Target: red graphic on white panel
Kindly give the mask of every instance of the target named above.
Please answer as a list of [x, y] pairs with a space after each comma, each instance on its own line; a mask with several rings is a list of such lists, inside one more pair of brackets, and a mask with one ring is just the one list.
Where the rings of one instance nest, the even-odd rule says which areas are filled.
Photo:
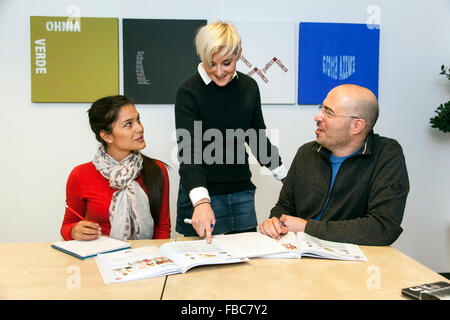
[[255, 68], [242, 54], [240, 58], [240, 59], [245, 65], [251, 69], [246, 75], [251, 76], [256, 73], [266, 84], [269, 80], [266, 76], [267, 71], [271, 68], [273, 64], [276, 64], [285, 72], [289, 71], [277, 57], [273, 57], [270, 61], [266, 63], [265, 68], [261, 69], [255, 66]]

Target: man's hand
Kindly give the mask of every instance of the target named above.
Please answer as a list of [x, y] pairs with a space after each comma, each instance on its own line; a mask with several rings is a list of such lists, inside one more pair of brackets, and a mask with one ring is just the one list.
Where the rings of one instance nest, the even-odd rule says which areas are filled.
[[282, 214], [280, 218], [280, 222], [284, 224], [287, 227], [288, 231], [294, 232], [295, 233], [300, 232], [304, 232], [306, 225], [307, 221], [304, 219], [288, 215], [287, 215]]
[[282, 234], [286, 234], [288, 231], [288, 229], [284, 224], [282, 225], [280, 220], [276, 217], [266, 219], [263, 223], [261, 223], [259, 227], [261, 233], [268, 236], [276, 239], [280, 239], [280, 235]]
[[[209, 243], [211, 242], [212, 233], [215, 223], [215, 218], [214, 213], [210, 204], [211, 203], [203, 203], [196, 206], [193, 213], [191, 221], [192, 221], [192, 225], [195, 230], [200, 237], [206, 237], [206, 242]], [[200, 199], [199, 203], [203, 201]]]
[[290, 231], [296, 233], [301, 231], [304, 232], [307, 221], [301, 218], [295, 217], [288, 215], [282, 215], [279, 219], [275, 217], [269, 218], [264, 221], [259, 227], [261, 233], [276, 239], [280, 239], [280, 235], [285, 234]]

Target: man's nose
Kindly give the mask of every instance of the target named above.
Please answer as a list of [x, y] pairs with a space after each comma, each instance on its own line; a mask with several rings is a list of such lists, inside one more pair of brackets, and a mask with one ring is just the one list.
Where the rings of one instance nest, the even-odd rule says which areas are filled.
[[323, 117], [324, 118], [322, 110], [319, 110], [319, 111], [314, 118], [314, 121], [319, 122], [319, 121], [323, 121]]

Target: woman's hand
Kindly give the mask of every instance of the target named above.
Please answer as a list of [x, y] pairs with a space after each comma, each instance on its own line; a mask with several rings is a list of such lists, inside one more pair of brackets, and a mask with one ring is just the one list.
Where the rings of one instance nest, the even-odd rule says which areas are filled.
[[101, 230], [100, 225], [94, 222], [86, 221], [81, 220], [83, 221], [80, 221], [72, 228], [71, 233], [72, 239], [77, 240], [93, 240], [98, 238], [101, 234]]
[[201, 199], [198, 203], [202, 204], [196, 204], [194, 210], [191, 221], [192, 221], [192, 225], [195, 230], [200, 237], [206, 237], [206, 242], [209, 243], [211, 242], [212, 233], [215, 223], [215, 218], [214, 213], [211, 206], [209, 202], [203, 202]]

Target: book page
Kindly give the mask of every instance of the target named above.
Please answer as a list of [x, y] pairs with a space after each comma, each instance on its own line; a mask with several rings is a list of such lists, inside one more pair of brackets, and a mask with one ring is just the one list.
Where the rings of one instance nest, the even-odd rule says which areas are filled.
[[99, 253], [109, 252], [111, 251], [118, 250], [131, 247], [129, 243], [106, 236], [102, 236], [94, 240], [82, 241], [77, 240], [63, 241], [56, 242], [51, 244], [61, 249], [78, 255], [82, 257], [86, 257], [95, 255]]
[[246, 233], [242, 233], [226, 235], [221, 235], [213, 236], [212, 242], [236, 256], [245, 256], [249, 258], [256, 257], [261, 257], [272, 254], [283, 253], [289, 252], [288, 249], [281, 244], [276, 240], [269, 237], [258, 232], [248, 232]]
[[109, 283], [127, 281], [166, 275], [177, 273], [181, 272], [180, 268], [169, 258], [161, 253], [158, 247], [151, 246], [132, 249], [122, 251], [98, 255], [96, 259], [99, 268], [104, 279], [105, 283]]
[[299, 259], [301, 258], [300, 247], [298, 239], [296, 234], [292, 232], [288, 232], [287, 234], [283, 235], [282, 235], [280, 240], [278, 240], [278, 243], [285, 247], [288, 251], [289, 252], [274, 254], [263, 256], [263, 258], [280, 258], [278, 259], [287, 258], [295, 258]]
[[345, 260], [350, 260], [367, 261], [367, 259], [363, 253], [357, 245], [346, 243], [328, 241], [317, 238], [309, 235], [303, 232], [299, 232], [297, 235], [300, 245], [300, 250], [303, 256], [309, 256], [321, 258], [325, 258]]
[[161, 251], [165, 253], [169, 257], [174, 260], [176, 264], [180, 266], [183, 270], [184, 273], [191, 268], [199, 265], [222, 264], [242, 262], [249, 260], [245, 257], [241, 257], [233, 255], [227, 251], [213, 243], [208, 244], [205, 240], [196, 240], [192, 241], [183, 241], [166, 243], [161, 246]]

